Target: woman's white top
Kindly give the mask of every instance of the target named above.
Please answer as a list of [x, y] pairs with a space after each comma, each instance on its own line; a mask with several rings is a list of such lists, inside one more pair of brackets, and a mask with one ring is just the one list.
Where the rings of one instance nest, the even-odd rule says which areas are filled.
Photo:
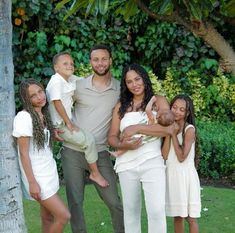
[[[163, 166], [164, 168], [164, 161], [162, 157], [161, 150], [161, 139], [157, 137], [153, 140], [153, 136], [149, 141], [145, 141], [145, 143], [137, 149], [133, 150], [129, 150], [122, 155], [116, 158], [115, 166], [114, 167], [117, 173], [120, 172], [134, 168], [145, 162], [146, 160], [157, 157], [159, 158], [159, 163], [157, 164], [153, 164], [153, 167], [159, 166]], [[121, 120], [120, 125], [120, 130], [121, 132], [127, 127], [131, 125], [142, 124], [148, 122], [147, 114], [145, 112], [139, 111], [141, 112], [127, 112]], [[136, 135], [133, 137], [139, 137], [143, 135], [141, 135]]]
[[[13, 136], [17, 138], [22, 137], [30, 137], [29, 152], [29, 156], [31, 163], [34, 176], [39, 185], [41, 189], [41, 199], [43, 200], [47, 199], [53, 195], [58, 191], [59, 187], [59, 181], [57, 169], [55, 160], [54, 160], [52, 152], [49, 146], [49, 142], [50, 134], [49, 130], [44, 129], [44, 131], [46, 138], [45, 144], [43, 149], [38, 150], [36, 146], [34, 145], [33, 140], [33, 130], [32, 119], [30, 115], [27, 111], [21, 111], [14, 117], [13, 132]], [[20, 169], [21, 171], [22, 189], [25, 198], [33, 200], [29, 192], [29, 186], [28, 181], [21, 162], [19, 150], [18, 146], [18, 154]]]

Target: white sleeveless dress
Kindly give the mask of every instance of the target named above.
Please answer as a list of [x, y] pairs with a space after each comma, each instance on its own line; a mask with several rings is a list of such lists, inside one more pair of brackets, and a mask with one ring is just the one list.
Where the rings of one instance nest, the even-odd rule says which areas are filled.
[[[133, 137], [139, 137], [143, 136], [143, 145], [137, 149], [135, 150], [129, 150], [127, 151], [122, 155], [116, 158], [116, 160], [114, 168], [115, 169], [117, 173], [123, 171], [137, 167], [139, 165], [149, 159], [151, 159], [157, 157], [159, 161], [158, 162], [157, 166], [165, 167], [164, 162], [164, 161], [162, 157], [161, 150], [161, 139], [157, 137], [151, 137], [142, 135], [138, 134], [140, 135], [136, 135]], [[139, 111], [141, 112], [127, 112], [121, 120], [120, 125], [120, 130], [121, 132], [127, 127], [131, 125], [142, 124], [146, 124], [148, 121], [147, 115], [145, 112]], [[156, 168], [156, 163], [152, 165]]]
[[[187, 157], [183, 162], [179, 162], [176, 155], [174, 149], [172, 141], [171, 144], [168, 159], [166, 162], [166, 215], [172, 217], [176, 216], [185, 217], [189, 216], [195, 218], [200, 217], [201, 208], [200, 187], [199, 177], [194, 164], [195, 150], [195, 143], [193, 143], [190, 151]], [[182, 133], [178, 133], [177, 137], [181, 146], [183, 140]], [[194, 127], [193, 125], [189, 125], [185, 128], [186, 132], [190, 127]]]
[[[34, 176], [39, 185], [41, 189], [40, 195], [42, 200], [45, 200], [54, 195], [58, 191], [59, 187], [59, 181], [57, 169], [55, 160], [54, 160], [52, 152], [49, 146], [49, 130], [45, 129], [44, 131], [46, 138], [44, 149], [39, 150], [34, 146], [33, 141], [33, 132], [32, 119], [29, 113], [25, 111], [21, 111], [16, 115], [14, 119], [13, 130], [13, 136], [17, 138], [21, 137], [30, 137], [29, 156], [31, 163]], [[23, 194], [26, 199], [35, 200], [30, 196], [29, 189], [29, 184], [25, 173], [20, 159], [19, 148], [18, 149], [19, 163], [21, 172], [22, 188]]]

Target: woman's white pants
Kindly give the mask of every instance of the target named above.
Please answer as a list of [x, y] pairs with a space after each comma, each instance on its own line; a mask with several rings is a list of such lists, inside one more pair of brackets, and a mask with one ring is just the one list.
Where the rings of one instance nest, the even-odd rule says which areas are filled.
[[148, 160], [136, 167], [122, 172], [118, 173], [119, 177], [122, 195], [124, 212], [124, 217], [125, 233], [141, 233], [141, 195], [143, 190], [148, 222], [148, 233], [166, 233], [166, 226], [165, 203], [165, 168], [160, 161], [159, 158], [154, 158]]

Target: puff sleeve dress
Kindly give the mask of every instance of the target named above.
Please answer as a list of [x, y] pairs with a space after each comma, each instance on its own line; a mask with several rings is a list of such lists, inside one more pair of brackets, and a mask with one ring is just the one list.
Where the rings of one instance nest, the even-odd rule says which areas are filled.
[[[49, 146], [49, 142], [50, 134], [49, 130], [45, 129], [44, 130], [46, 140], [43, 149], [38, 150], [36, 146], [33, 143], [33, 130], [32, 119], [29, 113], [25, 111], [21, 111], [14, 117], [13, 130], [13, 136], [17, 138], [22, 137], [30, 137], [29, 156], [31, 163], [34, 176], [39, 185], [41, 189], [41, 199], [45, 200], [54, 195], [58, 191], [59, 187], [59, 181], [57, 169], [55, 160], [54, 160], [52, 152]], [[23, 193], [25, 198], [29, 199], [34, 200], [30, 195], [29, 190], [29, 184], [22, 165], [19, 152], [19, 147], [18, 149], [18, 155], [21, 174], [22, 188]]]

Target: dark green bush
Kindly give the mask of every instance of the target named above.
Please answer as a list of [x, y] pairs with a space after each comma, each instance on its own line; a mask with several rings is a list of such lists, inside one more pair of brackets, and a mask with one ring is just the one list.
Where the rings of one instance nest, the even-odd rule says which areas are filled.
[[230, 122], [211, 122], [199, 121], [197, 125], [198, 130], [198, 134], [200, 141], [201, 151], [199, 167], [198, 171], [199, 171], [200, 176], [209, 178], [218, 179], [223, 177], [227, 177], [234, 180], [235, 162], [235, 124]]

